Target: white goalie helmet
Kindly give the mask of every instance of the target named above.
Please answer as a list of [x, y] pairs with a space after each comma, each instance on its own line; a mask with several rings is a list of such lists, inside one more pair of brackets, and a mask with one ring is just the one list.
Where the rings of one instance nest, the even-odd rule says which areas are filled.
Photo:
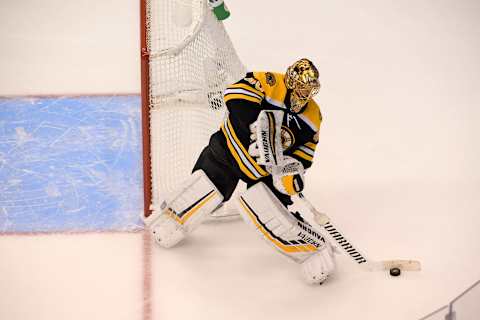
[[319, 75], [318, 70], [312, 62], [306, 58], [302, 58], [289, 67], [288, 68], [285, 75], [285, 84], [287, 88], [291, 90], [290, 99], [291, 111], [296, 113], [300, 112], [312, 97], [317, 94], [320, 88]]

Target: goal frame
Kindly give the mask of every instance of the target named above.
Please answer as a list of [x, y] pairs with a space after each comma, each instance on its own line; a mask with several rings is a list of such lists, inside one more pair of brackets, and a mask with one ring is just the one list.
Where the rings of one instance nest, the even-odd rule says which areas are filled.
[[[226, 111], [226, 106], [223, 100], [223, 92], [228, 85], [244, 77], [246, 70], [245, 66], [239, 58], [222, 21], [217, 18], [206, 0], [140, 0], [140, 53], [141, 77], [142, 141], [144, 204], [144, 217], [148, 217], [157, 210], [161, 210], [161, 203], [187, 179], [197, 158], [208, 141], [212, 133], [218, 130]], [[177, 127], [176, 123], [191, 123], [191, 125]], [[225, 206], [224, 212], [228, 211]]]
[[146, 28], [147, 22], [147, 0], [140, 0], [140, 53], [141, 75], [141, 111], [142, 125], [143, 171], [144, 205], [144, 216], [147, 217], [152, 213], [150, 206], [152, 199], [152, 187], [151, 150], [150, 127], [150, 114], [149, 110], [150, 106], [150, 97], [149, 86], [148, 84], [150, 79], [149, 68], [149, 50], [147, 44], [147, 32]]

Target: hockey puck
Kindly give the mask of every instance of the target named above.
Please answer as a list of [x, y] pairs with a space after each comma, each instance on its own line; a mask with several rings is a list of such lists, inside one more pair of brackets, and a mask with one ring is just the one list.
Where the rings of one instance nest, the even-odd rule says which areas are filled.
[[390, 275], [396, 277], [400, 275], [401, 274], [401, 270], [399, 268], [395, 267], [393, 269], [392, 267], [389, 271]]

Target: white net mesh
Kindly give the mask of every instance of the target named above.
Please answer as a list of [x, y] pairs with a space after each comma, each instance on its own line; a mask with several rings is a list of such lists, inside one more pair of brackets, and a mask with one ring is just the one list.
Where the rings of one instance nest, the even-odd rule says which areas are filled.
[[210, 135], [219, 128], [225, 109], [222, 94], [225, 87], [243, 77], [246, 71], [235, 51], [222, 23], [218, 21], [208, 7], [205, 0], [149, 0], [147, 4], [147, 45], [149, 53], [150, 77], [149, 85], [150, 107], [152, 182], [152, 201], [154, 205], [160, 202], [189, 176], [196, 159], [203, 148], [207, 145]]

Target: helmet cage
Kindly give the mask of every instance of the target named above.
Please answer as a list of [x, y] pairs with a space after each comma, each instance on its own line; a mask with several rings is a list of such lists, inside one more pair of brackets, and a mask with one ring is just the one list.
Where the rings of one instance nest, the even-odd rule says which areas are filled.
[[311, 61], [307, 59], [301, 59], [288, 68], [286, 73], [285, 80], [286, 87], [292, 90], [290, 99], [292, 111], [299, 112], [303, 107], [313, 96], [317, 94], [320, 88], [319, 77], [318, 71]]

